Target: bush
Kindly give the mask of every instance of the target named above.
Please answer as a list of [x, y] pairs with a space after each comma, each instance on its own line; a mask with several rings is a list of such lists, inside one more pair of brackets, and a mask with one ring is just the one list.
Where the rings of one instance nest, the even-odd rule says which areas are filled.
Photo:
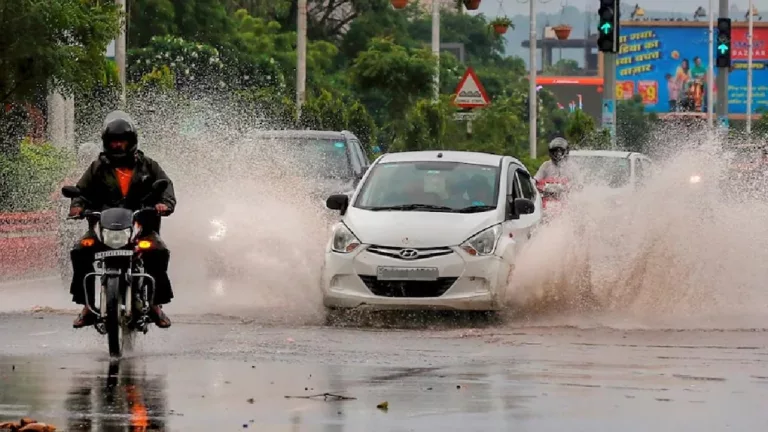
[[37, 144], [25, 139], [21, 144], [19, 153], [10, 157], [0, 160], [0, 211], [11, 212], [36, 211], [52, 208], [52, 195], [73, 165], [74, 158], [71, 152], [57, 148], [49, 143]]

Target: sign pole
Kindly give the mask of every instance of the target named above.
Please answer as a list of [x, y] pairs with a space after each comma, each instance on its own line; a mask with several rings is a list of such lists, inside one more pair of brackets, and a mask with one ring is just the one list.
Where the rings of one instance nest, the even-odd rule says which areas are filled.
[[538, 123], [537, 116], [538, 112], [537, 105], [538, 99], [536, 89], [537, 68], [536, 64], [537, 48], [535, 0], [529, 0], [530, 31], [529, 44], [529, 137], [529, 149], [531, 159], [537, 159], [537, 127]]
[[708, 37], [709, 49], [709, 61], [707, 81], [707, 116], [709, 129], [711, 131], [714, 125], [713, 114], [715, 101], [713, 97], [714, 93], [714, 7], [713, 0], [709, 0], [709, 33]]
[[748, 11], [748, 32], [747, 36], [748, 48], [747, 79], [747, 90], [746, 113], [747, 114], [746, 121], [746, 131], [748, 135], [748, 139], [751, 143], [752, 110], [753, 88], [752, 90], [753, 76], [753, 69], [752, 71], [753, 63], [753, 0], [749, 0]]
[[608, 129], [611, 139], [611, 144], [612, 148], [616, 147], [616, 81], [616, 53], [603, 52], [603, 64], [604, 78], [602, 112], [602, 125], [604, 129]]

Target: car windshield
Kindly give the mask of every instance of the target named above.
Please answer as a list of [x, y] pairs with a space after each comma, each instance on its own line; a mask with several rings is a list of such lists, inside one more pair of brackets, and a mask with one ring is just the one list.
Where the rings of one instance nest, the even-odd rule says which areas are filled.
[[[269, 152], [272, 157], [287, 156], [291, 164], [298, 162], [298, 170], [309, 178], [346, 179], [353, 177], [353, 173], [347, 150], [347, 143], [341, 140], [326, 138], [319, 138], [295, 136], [285, 137], [253, 138], [262, 146], [266, 145], [273, 151]], [[276, 163], [286, 163], [286, 160], [277, 160]]]
[[630, 159], [623, 157], [591, 156], [581, 156], [571, 155], [569, 159], [577, 169], [584, 184], [599, 185], [606, 185], [612, 188], [619, 188], [628, 185], [631, 177]]
[[415, 161], [405, 162], [382, 163], [375, 165], [362, 188], [354, 207], [369, 210], [427, 211], [469, 213], [495, 210], [498, 199], [499, 187], [499, 167], [455, 162]]

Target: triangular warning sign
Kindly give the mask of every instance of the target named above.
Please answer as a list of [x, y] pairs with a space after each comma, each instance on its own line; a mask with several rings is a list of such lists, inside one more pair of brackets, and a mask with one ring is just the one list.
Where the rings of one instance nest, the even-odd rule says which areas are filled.
[[469, 67], [460, 81], [455, 92], [455, 98], [452, 100], [454, 105], [464, 108], [483, 107], [489, 104], [490, 100], [473, 69]]

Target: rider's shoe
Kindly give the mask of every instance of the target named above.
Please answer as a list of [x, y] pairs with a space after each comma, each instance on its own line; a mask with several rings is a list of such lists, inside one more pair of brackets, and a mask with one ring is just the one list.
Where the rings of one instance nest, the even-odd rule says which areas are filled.
[[73, 328], [77, 329], [88, 326], [94, 325], [96, 322], [96, 316], [88, 307], [84, 307], [83, 309], [73, 323]]
[[171, 325], [171, 321], [162, 309], [162, 306], [158, 305], [154, 305], [150, 310], [150, 316], [155, 324], [160, 328], [169, 328]]

